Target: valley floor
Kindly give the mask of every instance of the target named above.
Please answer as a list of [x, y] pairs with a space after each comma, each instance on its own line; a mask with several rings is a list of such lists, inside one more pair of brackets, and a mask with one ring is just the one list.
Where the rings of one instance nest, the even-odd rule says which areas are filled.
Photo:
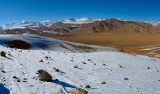
[[[147, 57], [143, 56], [136, 56], [125, 53], [113, 51], [102, 52], [82, 53], [71, 53], [51, 51], [41, 50], [25, 50], [13, 49], [0, 46], [0, 51], [4, 51], [7, 53], [7, 57], [0, 57], [0, 92], [3, 92], [3, 94], [8, 94], [10, 91], [10, 94], [67, 94], [72, 92], [75, 87], [83, 88], [91, 94], [160, 94], [160, 60]], [[53, 78], [53, 82], [45, 82], [39, 81], [38, 75], [36, 73], [38, 69], [43, 69], [50, 73]], [[52, 68], [58, 68], [61, 72], [55, 72]], [[85, 88], [83, 87], [90, 84], [91, 88]], [[45, 56], [51, 57], [47, 61], [44, 57]], [[101, 84], [102, 80], [106, 82], [106, 84]], [[43, 59], [43, 62], [39, 62], [40, 59]], [[73, 68], [76, 66], [77, 64], [78, 68]], [[124, 80], [124, 78], [128, 78], [128, 80]], [[17, 79], [14, 78], [16, 75]], [[82, 63], [85, 62], [86, 64]], [[54, 79], [60, 79], [59, 80]]]
[[[46, 34], [48, 35], [41, 35], [44, 36], [54, 38], [56, 38], [62, 40], [74, 42], [79, 43], [87, 44], [92, 45], [96, 45], [109, 47], [113, 47], [119, 49], [121, 51], [132, 54], [137, 55], [143, 55], [151, 57], [160, 58], [160, 54], [159, 56], [160, 50], [160, 34], [155, 34], [131, 33], [120, 33], [116, 32], [110, 33], [112, 32], [102, 33], [95, 33], [87, 34], [83, 32], [82, 34], [78, 34], [67, 36], [57, 36]], [[142, 50], [144, 49], [148, 49], [148, 50]], [[149, 49], [147, 48], [151, 48]]]

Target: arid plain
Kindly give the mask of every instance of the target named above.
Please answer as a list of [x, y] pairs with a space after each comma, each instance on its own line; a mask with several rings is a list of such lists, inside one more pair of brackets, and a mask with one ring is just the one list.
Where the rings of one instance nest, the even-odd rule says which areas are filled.
[[49, 34], [51, 35], [43, 35], [52, 38], [56, 38], [62, 40], [73, 42], [88, 44], [92, 45], [107, 46], [116, 48], [120, 51], [137, 55], [143, 55], [153, 57], [160, 58], [160, 46], [160, 34], [153, 34], [129, 33], [119, 33], [115, 32], [117, 33], [102, 33], [84, 34], [80, 34], [61, 36], [56, 36]]

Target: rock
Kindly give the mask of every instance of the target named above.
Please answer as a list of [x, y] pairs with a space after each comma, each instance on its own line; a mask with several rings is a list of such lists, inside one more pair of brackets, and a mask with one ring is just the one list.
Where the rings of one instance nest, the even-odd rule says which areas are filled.
[[59, 79], [55, 79], [55, 81], [59, 81]]
[[91, 59], [88, 59], [88, 61], [91, 61]]
[[124, 79], [125, 80], [129, 80], [126, 76]]
[[56, 68], [53, 68], [55, 72], [59, 72], [60, 70]]
[[87, 64], [84, 62], [82, 62], [82, 64]]
[[7, 55], [11, 56], [13, 55], [9, 54]]
[[43, 62], [42, 58], [40, 61], [39, 59], [39, 62]]
[[59, 72], [59, 69], [55, 69], [55, 72]]
[[78, 68], [77, 64], [76, 66], [73, 66], [73, 68]]
[[17, 77], [15, 76], [11, 77], [14, 79], [17, 79]]
[[28, 82], [25, 80], [23, 81], [21, 82]]
[[47, 61], [49, 57], [48, 56], [44, 56], [44, 57]]
[[21, 82], [27, 82], [27, 78], [23, 78], [23, 81]]
[[83, 89], [79, 88], [76, 88], [74, 89], [72, 94], [88, 94], [88, 92]]
[[73, 62], [73, 60], [69, 60], [72, 62]]
[[119, 64], [118, 67], [121, 68], [122, 68], [122, 65]]
[[5, 73], [5, 71], [3, 70], [0, 71], [3, 73]]
[[55, 70], [57, 68], [54, 67], [53, 69]]
[[51, 82], [52, 80], [52, 76], [47, 72], [43, 70], [38, 70], [38, 75], [39, 73], [40, 79], [38, 80], [46, 82]]
[[101, 84], [106, 84], [106, 82], [104, 81], [102, 81]]
[[86, 85], [85, 88], [92, 88], [88, 85]]
[[6, 55], [4, 51], [2, 51], [1, 53], [0, 51], [0, 56], [6, 57]]
[[20, 82], [20, 79], [18, 79], [17, 82]]

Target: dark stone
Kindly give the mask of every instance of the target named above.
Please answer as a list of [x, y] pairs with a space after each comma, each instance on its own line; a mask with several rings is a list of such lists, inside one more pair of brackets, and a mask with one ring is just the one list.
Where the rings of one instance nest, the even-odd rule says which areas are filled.
[[3, 70], [0, 71], [3, 73], [5, 73], [5, 71]]
[[31, 47], [32, 46], [28, 43], [22, 40], [11, 40], [13, 41], [8, 41], [4, 43], [11, 48], [24, 49], [30, 49]]
[[47, 72], [43, 70], [38, 70], [38, 75], [39, 73], [40, 79], [38, 80], [46, 82], [51, 82], [52, 80], [52, 76]]
[[91, 59], [88, 59], [88, 61], [91, 61]]
[[18, 79], [17, 82], [20, 82], [20, 79]]
[[4, 51], [2, 51], [1, 53], [0, 51], [0, 56], [6, 57], [6, 55]]
[[88, 85], [86, 85], [85, 88], [92, 88]]
[[126, 76], [124, 79], [125, 80], [129, 80]]
[[55, 69], [55, 72], [59, 72], [59, 69]]
[[13, 76], [13, 79], [17, 79], [17, 77], [15, 76]]
[[78, 68], [77, 64], [76, 66], [73, 66], [73, 68]]
[[84, 62], [82, 62], [82, 64], [87, 64]]

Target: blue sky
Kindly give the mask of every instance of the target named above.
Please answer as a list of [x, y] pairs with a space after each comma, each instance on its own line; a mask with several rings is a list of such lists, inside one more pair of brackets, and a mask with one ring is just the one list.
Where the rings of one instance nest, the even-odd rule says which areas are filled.
[[22, 21], [23, 20], [34, 21], [39, 22], [37, 21], [50, 20], [51, 22], [55, 22], [59, 20], [70, 18], [75, 18], [88, 17], [93, 19], [102, 18], [118, 18], [130, 20], [137, 20], [152, 21], [156, 21], [156, 22], [160, 21], [160, 10], [159, 3], [160, 5], [160, 0], [0, 0], [0, 26], [4, 24], [11, 23], [18, 23]]

